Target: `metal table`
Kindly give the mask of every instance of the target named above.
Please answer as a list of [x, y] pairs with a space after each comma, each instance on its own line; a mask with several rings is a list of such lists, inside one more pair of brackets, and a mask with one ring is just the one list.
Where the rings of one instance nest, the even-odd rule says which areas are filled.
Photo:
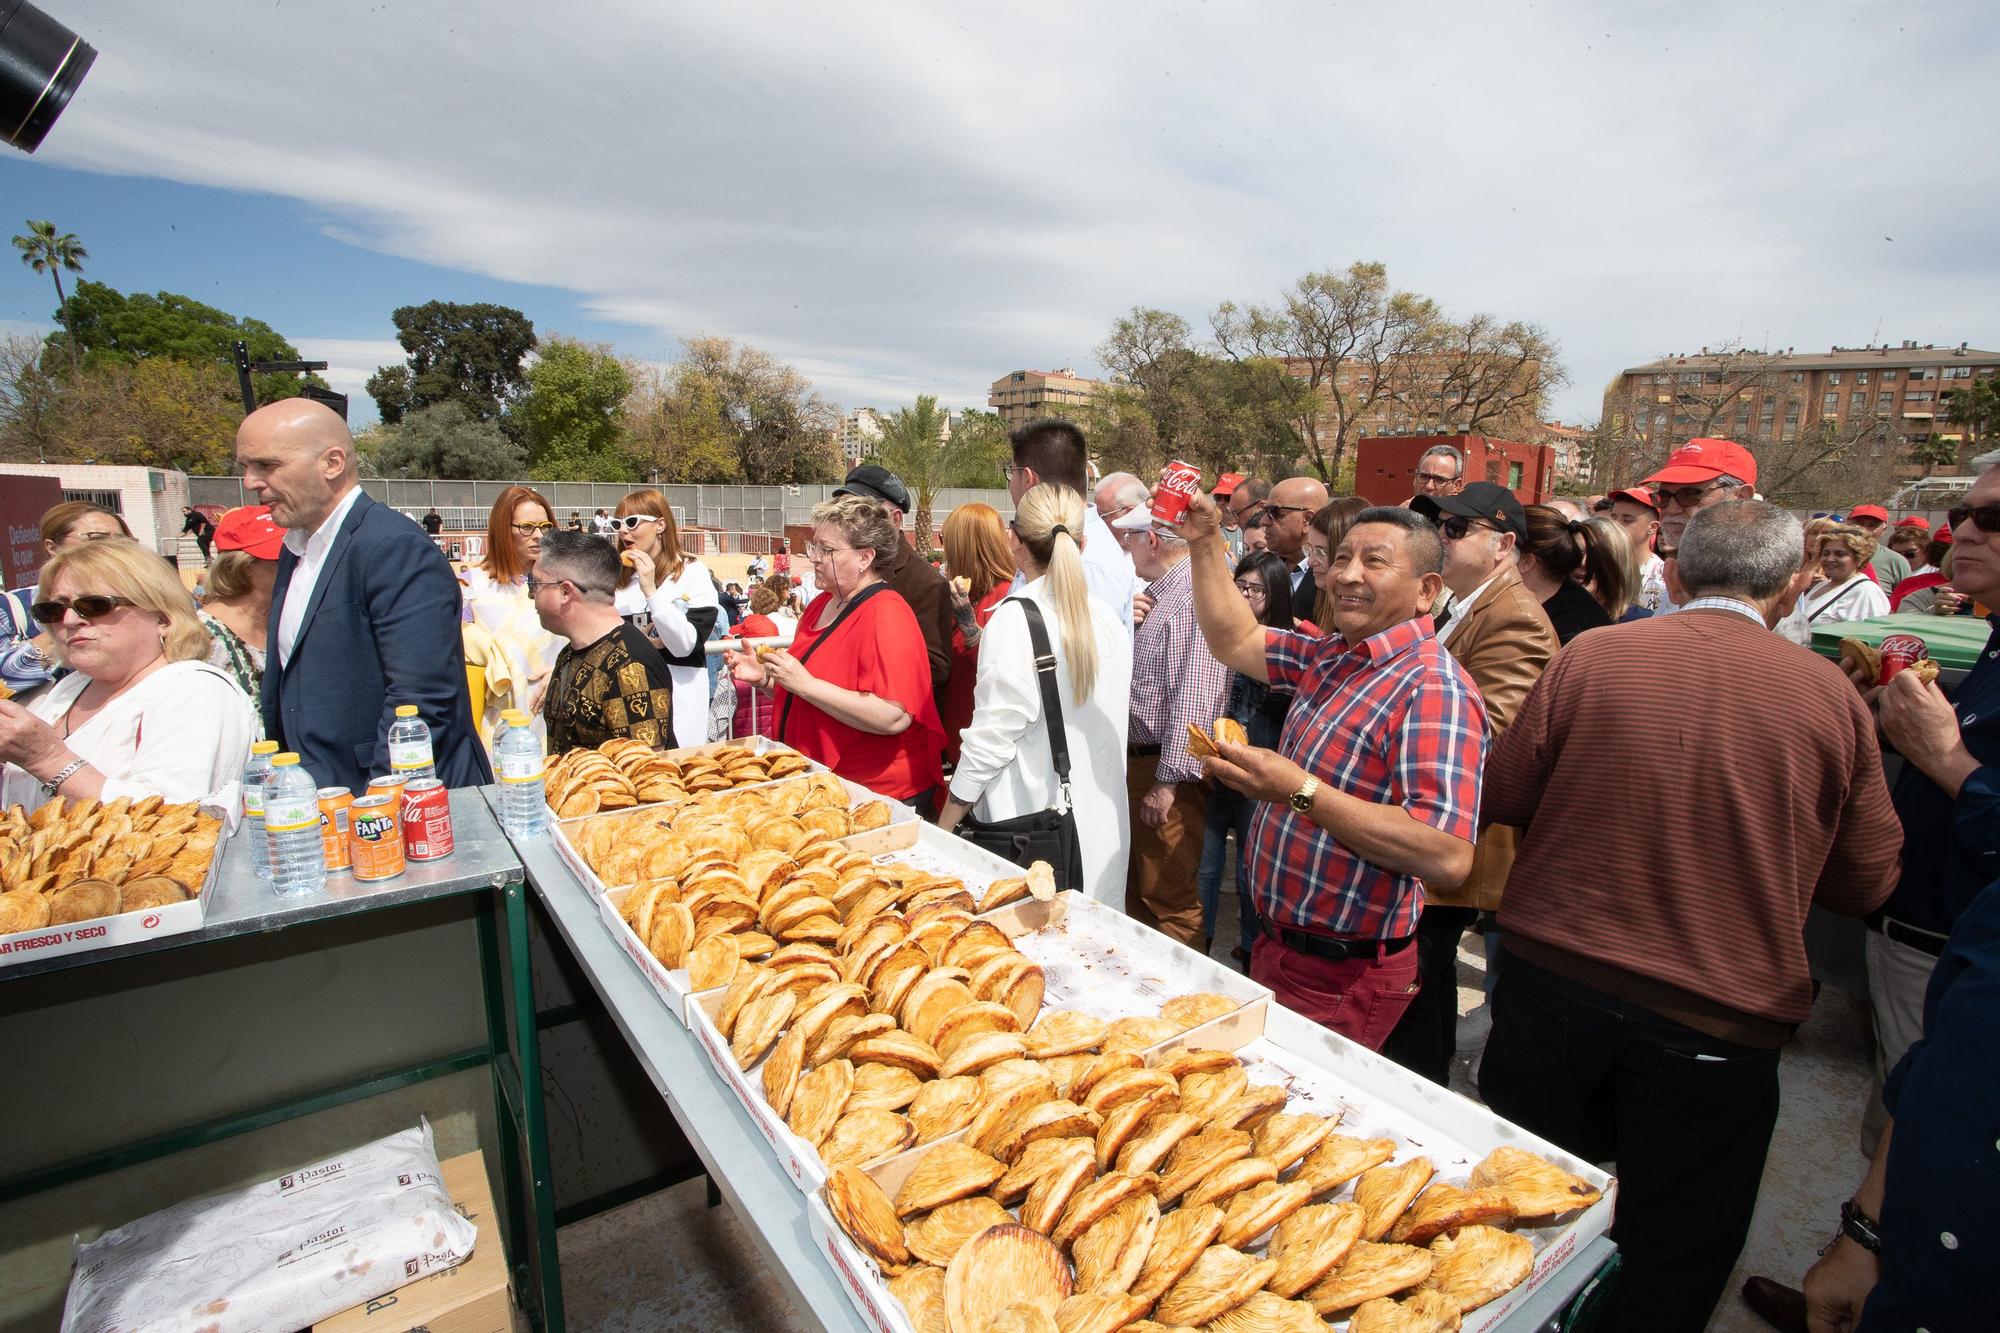
[[203, 927], [195, 931], [54, 958], [34, 958], [0, 970], [0, 984], [70, 968], [101, 967], [144, 953], [193, 949], [230, 938], [281, 931], [364, 913], [412, 906], [458, 895], [478, 895], [477, 928], [487, 1034], [485, 1044], [416, 1065], [387, 1069], [364, 1078], [0, 1179], [0, 1206], [24, 1196], [481, 1065], [490, 1067], [496, 1113], [503, 1135], [501, 1192], [517, 1292], [538, 1328], [560, 1333], [563, 1321], [537, 1029], [528, 954], [527, 896], [522, 867], [478, 789], [451, 791], [455, 847], [451, 856], [432, 862], [411, 862], [402, 876], [381, 883], [362, 883], [340, 872], [318, 893], [281, 897], [253, 873], [247, 840], [228, 838]]
[[[803, 1194], [780, 1166], [768, 1143], [684, 1026], [670, 1012], [606, 930], [593, 895], [556, 853], [551, 839], [516, 842], [515, 848], [529, 881], [559, 933], [701, 1159], [714, 1186], [736, 1212], [770, 1268], [798, 1307], [825, 1330], [869, 1330], [809, 1234]], [[1506, 1333], [1588, 1326], [1577, 1317], [1593, 1280], [1615, 1257], [1615, 1244], [1600, 1236], [1499, 1327]]]

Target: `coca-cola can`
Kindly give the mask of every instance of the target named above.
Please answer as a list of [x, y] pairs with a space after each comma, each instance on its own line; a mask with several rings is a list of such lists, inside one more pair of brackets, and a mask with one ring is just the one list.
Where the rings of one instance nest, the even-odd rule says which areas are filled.
[[406, 854], [410, 860], [432, 860], [447, 856], [455, 849], [448, 793], [441, 779], [423, 778], [405, 782], [400, 813]]
[[1880, 647], [1881, 667], [1877, 684], [1885, 684], [1897, 674], [1925, 658], [1928, 654], [1926, 642], [1918, 636], [1903, 634], [1887, 635], [1882, 641]]
[[1178, 526], [1183, 523], [1193, 498], [1202, 488], [1201, 469], [1179, 461], [1169, 462], [1163, 472], [1161, 482], [1152, 494], [1151, 515], [1155, 521]]

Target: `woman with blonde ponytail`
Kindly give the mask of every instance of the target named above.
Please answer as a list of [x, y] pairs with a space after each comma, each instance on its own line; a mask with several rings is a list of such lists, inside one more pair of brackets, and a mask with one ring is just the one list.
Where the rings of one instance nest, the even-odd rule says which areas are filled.
[[1123, 906], [1129, 824], [1124, 777], [1132, 645], [1117, 612], [1089, 593], [1083, 566], [1084, 500], [1074, 489], [1045, 482], [1022, 494], [1006, 537], [1023, 586], [995, 608], [981, 635], [973, 715], [962, 734], [961, 755], [937, 822], [950, 831], [970, 814], [976, 823], [989, 824], [1059, 808], [1058, 785], [1024, 599], [1039, 608], [1056, 662], [1056, 681], [1071, 769], [1070, 784], [1082, 855], [1082, 889], [1101, 902]]

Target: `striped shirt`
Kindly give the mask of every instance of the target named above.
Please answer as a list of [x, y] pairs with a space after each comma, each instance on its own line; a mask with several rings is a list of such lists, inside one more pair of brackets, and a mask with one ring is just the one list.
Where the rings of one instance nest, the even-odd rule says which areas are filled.
[[[1417, 820], [1472, 843], [1478, 825], [1480, 785], [1487, 735], [1484, 706], [1470, 679], [1437, 641], [1429, 617], [1419, 615], [1351, 647], [1337, 634], [1321, 638], [1267, 629], [1266, 660], [1271, 687], [1295, 693], [1278, 749], [1330, 787], [1373, 804], [1398, 804]], [[1254, 816], [1245, 862], [1252, 899], [1260, 913], [1277, 925], [1361, 939], [1396, 939], [1412, 933], [1424, 902], [1419, 879], [1369, 863], [1316, 823], [1284, 803], [1260, 802]]]
[[1146, 589], [1155, 600], [1143, 623], [1135, 630], [1128, 738], [1133, 745], [1158, 744], [1161, 749], [1155, 780], [1164, 783], [1197, 781], [1205, 775], [1201, 765], [1187, 750], [1187, 723], [1197, 723], [1206, 731], [1221, 716], [1227, 699], [1231, 672], [1211, 654], [1197, 626], [1192, 593], [1192, 558], [1183, 558]]

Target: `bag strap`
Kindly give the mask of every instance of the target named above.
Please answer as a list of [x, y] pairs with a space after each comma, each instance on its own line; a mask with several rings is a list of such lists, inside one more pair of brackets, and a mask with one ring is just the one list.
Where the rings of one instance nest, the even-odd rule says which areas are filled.
[[[886, 590], [888, 585], [883, 582], [876, 582], [861, 590], [850, 599], [833, 621], [824, 627], [802, 653], [795, 655], [795, 659], [803, 666], [818, 649], [860, 605], [877, 593]], [[779, 714], [774, 732], [780, 738], [784, 735], [795, 696], [788, 690], [783, 708]]]
[[1034, 600], [1014, 595], [1005, 600], [1022, 605], [1035, 655], [1034, 665], [1042, 700], [1052, 756], [1059, 785], [1061, 808], [1066, 813], [1073, 811], [1070, 776], [1071, 772], [1064, 717], [1056, 678], [1056, 663], [1041, 610]]

